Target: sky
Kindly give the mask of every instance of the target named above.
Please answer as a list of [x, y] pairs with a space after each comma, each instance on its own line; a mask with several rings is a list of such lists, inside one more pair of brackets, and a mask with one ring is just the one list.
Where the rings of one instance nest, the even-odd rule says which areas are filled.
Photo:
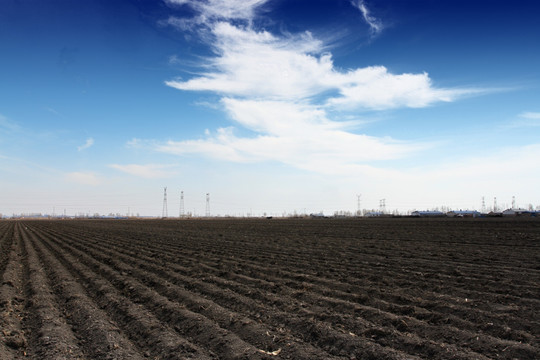
[[537, 19], [540, 7], [537, 0], [420, 0], [402, 1], [376, 0], [3, 0], [0, 4], [0, 214], [41, 213], [162, 215], [165, 186], [168, 216], [180, 215], [180, 193], [184, 191], [184, 212], [204, 216], [209, 193], [211, 215], [255, 216], [346, 211], [355, 212], [359, 208], [379, 210], [383, 198], [387, 212], [441, 208], [482, 210], [482, 198], [486, 209], [511, 207], [513, 196], [517, 207], [540, 206], [540, 23]]

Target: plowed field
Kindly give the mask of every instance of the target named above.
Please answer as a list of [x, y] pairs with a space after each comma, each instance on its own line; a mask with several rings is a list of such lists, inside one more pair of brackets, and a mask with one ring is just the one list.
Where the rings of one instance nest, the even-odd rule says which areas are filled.
[[357, 359], [540, 359], [540, 219], [279, 219], [225, 220], [132, 220], [0, 221], [0, 359]]

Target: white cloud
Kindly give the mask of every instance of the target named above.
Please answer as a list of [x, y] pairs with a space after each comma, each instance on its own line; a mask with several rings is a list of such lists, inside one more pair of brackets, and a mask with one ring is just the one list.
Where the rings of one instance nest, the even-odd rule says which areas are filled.
[[217, 57], [208, 60], [215, 71], [207, 73], [187, 81], [167, 81], [166, 85], [182, 90], [211, 91], [229, 95], [289, 99], [310, 97], [325, 90], [329, 87], [324, 84], [325, 78], [332, 74], [332, 62], [329, 54], [318, 57], [309, 54], [322, 51], [322, 43], [314, 38], [308, 33], [296, 37], [278, 38], [266, 31], [257, 32], [253, 30], [234, 26], [224, 22], [218, 22], [213, 28], [213, 32], [216, 37], [216, 41], [213, 45]]
[[147, 164], [143, 165], [139, 164], [130, 164], [122, 165], [116, 164], [112, 164], [108, 166], [110, 167], [128, 174], [143, 178], [152, 179], [165, 178], [173, 176], [175, 173], [167, 170], [175, 165], [151, 164]]
[[[190, 79], [165, 81], [166, 85], [185, 91], [207, 91], [221, 94], [223, 108], [236, 125], [254, 132], [252, 137], [239, 136], [233, 127], [223, 127], [202, 139], [156, 143], [152, 147], [159, 151], [181, 155], [196, 154], [237, 162], [275, 161], [300, 168], [323, 173], [365, 171], [367, 162], [402, 158], [430, 145], [410, 143], [358, 134], [346, 129], [349, 125], [333, 118], [337, 112], [340, 116], [349, 111], [384, 110], [406, 107], [413, 108], [427, 107], [438, 102], [451, 102], [463, 96], [484, 91], [480, 89], [450, 88], [435, 87], [427, 73], [392, 74], [383, 65], [352, 69], [340, 69], [335, 66], [332, 57], [324, 43], [307, 32], [296, 34], [277, 35], [264, 30], [256, 30], [252, 24], [240, 25], [227, 21], [234, 16], [206, 16], [204, 39], [211, 45], [214, 55], [201, 65], [202, 73]], [[383, 25], [370, 15], [363, 1], [356, 1], [357, 5], [374, 31], [380, 31]], [[211, 14], [206, 6], [217, 6], [217, 0], [189, 4], [203, 14]], [[250, 12], [265, 1], [246, 2]], [[247, 19], [255, 15], [251, 13], [236, 18]], [[223, 6], [229, 6], [237, 1], [225, 1]]]
[[181, 61], [177, 55], [171, 55], [170, 57], [169, 55], [168, 61], [169, 65], [176, 65], [181, 63]]
[[517, 117], [517, 118], [507, 124], [500, 126], [504, 129], [529, 128], [532, 127], [540, 127], [540, 113], [536, 112], [521, 112]]
[[482, 89], [467, 88], [447, 89], [434, 87], [427, 73], [417, 74], [406, 73], [397, 75], [389, 73], [385, 66], [372, 66], [351, 71], [347, 73], [336, 75], [336, 82], [339, 86], [340, 97], [329, 98], [328, 104], [332, 106], [351, 109], [358, 108], [381, 110], [404, 107], [415, 108], [426, 107], [438, 102], [451, 102], [463, 96], [486, 92]]
[[94, 139], [90, 137], [91, 138], [86, 139], [86, 140], [85, 144], [82, 145], [77, 147], [77, 149], [79, 152], [87, 149], [94, 145]]
[[139, 139], [135, 138], [129, 140], [126, 144], [127, 147], [131, 147], [136, 148], [140, 147], [144, 140]]
[[383, 66], [374, 66], [345, 71], [341, 71], [335, 68], [331, 54], [324, 51], [324, 44], [308, 33], [295, 36], [277, 37], [265, 31], [256, 31], [250, 28], [238, 27], [225, 22], [219, 22], [213, 26], [215, 58], [209, 59], [209, 64], [214, 71], [205, 73], [186, 81], [173, 80], [164, 82], [169, 86], [182, 90], [195, 91], [210, 91], [228, 95], [256, 98], [294, 100], [307, 99], [333, 92], [338, 92], [332, 96], [327, 96], [327, 105], [349, 109], [388, 109], [402, 107], [424, 107], [439, 102], [453, 101], [462, 96], [485, 91], [480, 89], [447, 89], [434, 87], [427, 73], [413, 74], [392, 74]]
[[96, 186], [100, 185], [103, 181], [102, 180], [99, 176], [92, 172], [70, 172], [72, 173], [67, 173], [65, 174], [65, 178], [67, 181], [79, 184], [85, 185]]
[[49, 107], [47, 107], [46, 110], [51, 113], [58, 116], [62, 116], [61, 115], [56, 109]]
[[384, 27], [381, 21], [370, 15], [370, 12], [367, 7], [364, 0], [354, 0], [350, 2], [361, 11], [363, 17], [366, 22], [370, 27], [372, 34], [375, 35], [379, 34], [383, 29]]
[[535, 120], [540, 120], [540, 113], [538, 112], [524, 112], [519, 115], [521, 118]]
[[0, 130], [6, 131], [11, 133], [12, 132], [17, 132], [21, 130], [21, 127], [16, 123], [10, 120], [6, 117], [0, 114]]
[[193, 30], [199, 25], [199, 21], [196, 20], [198, 19], [191, 19], [179, 18], [172, 16], [171, 15], [168, 19], [160, 21], [159, 23], [163, 26], [169, 25], [180, 30], [185, 31], [189, 31]]
[[181, 5], [188, 4], [193, 0], [166, 0], [164, 1], [170, 4], [177, 5]]
[[236, 136], [232, 128], [220, 128], [215, 135], [209, 134], [206, 139], [181, 141], [172, 141], [155, 146], [156, 150], [179, 155], [198, 154], [229, 161], [242, 162], [277, 161], [299, 168], [322, 173], [331, 173], [353, 171], [363, 162], [402, 158], [429, 145], [412, 144], [351, 133], [343, 130], [344, 125], [338, 122], [328, 120], [325, 110], [306, 104], [298, 104], [281, 101], [242, 100], [226, 98], [222, 101], [230, 117], [245, 128], [252, 130], [259, 135], [250, 138]]
[[252, 20], [255, 15], [256, 9], [267, 2], [269, 0], [166, 0], [167, 3], [174, 5], [187, 5], [200, 14], [197, 22], [203, 23], [218, 19], [235, 20]]

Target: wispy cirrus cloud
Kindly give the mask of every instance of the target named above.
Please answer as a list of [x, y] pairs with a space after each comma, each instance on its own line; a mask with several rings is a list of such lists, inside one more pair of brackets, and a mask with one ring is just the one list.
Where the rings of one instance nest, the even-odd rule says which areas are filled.
[[87, 138], [84, 144], [77, 147], [78, 152], [83, 151], [93, 146], [95, 141], [94, 140], [91, 136], [90, 138]]
[[511, 129], [519, 128], [540, 127], [540, 112], [523, 112], [518, 114], [516, 118], [507, 124], [503, 125], [502, 128], [506, 128]]
[[109, 167], [131, 175], [144, 178], [151, 179], [168, 178], [176, 174], [176, 172], [169, 170], [175, 167], [175, 165], [155, 164], [127, 164], [123, 165], [117, 164], [110, 164]]
[[373, 36], [378, 35], [384, 28], [382, 21], [372, 16], [364, 0], [354, 0], [350, 2], [355, 6], [355, 7], [359, 9], [366, 23], [370, 26], [370, 30]]
[[172, 16], [160, 23], [170, 25], [184, 31], [194, 31], [203, 27], [209, 26], [217, 21], [232, 21], [237, 20], [244, 21], [251, 23], [256, 15], [257, 9], [270, 0], [163, 0], [168, 4], [172, 6], [188, 6], [196, 12], [197, 16], [190, 18], [180, 18]]
[[250, 20], [254, 18], [256, 9], [267, 2], [269, 0], [166, 0], [165, 2], [172, 5], [188, 5], [200, 14], [196, 21], [203, 22], [212, 21], [217, 19], [234, 20]]
[[9, 133], [22, 131], [20, 125], [4, 116], [0, 114], [0, 131], [9, 132]]

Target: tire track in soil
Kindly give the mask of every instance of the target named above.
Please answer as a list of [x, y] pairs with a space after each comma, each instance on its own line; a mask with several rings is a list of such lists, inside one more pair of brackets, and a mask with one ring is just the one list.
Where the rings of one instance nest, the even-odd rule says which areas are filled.
[[[31, 290], [36, 291], [36, 295], [32, 305], [40, 323], [37, 354], [40, 359], [51, 358], [49, 359], [88, 357], [98, 359], [143, 359], [131, 343], [127, 340], [102, 311], [95, 306], [84, 294], [84, 289], [70, 276], [59, 262], [45, 250], [37, 236], [28, 230], [22, 233], [28, 255], [30, 277], [34, 276], [34, 282], [31, 278]], [[49, 280], [55, 284], [54, 289], [46, 288], [43, 284], [49, 284]], [[60, 307], [65, 315], [66, 322], [61, 322], [65, 317], [61, 314]]]
[[[530, 346], [520, 344], [516, 342], [502, 340], [486, 335], [468, 331], [445, 324], [444, 331], [439, 330], [439, 326], [429, 325], [420, 320], [408, 317], [399, 316], [399, 314], [390, 313], [373, 308], [365, 307], [361, 309], [345, 300], [335, 299], [323, 295], [319, 297], [311, 297], [303, 300], [323, 307], [346, 309], [348, 313], [353, 312], [358, 316], [359, 314], [371, 320], [375, 320], [378, 324], [372, 325], [370, 329], [363, 328], [357, 329], [356, 322], [346, 318], [323, 316], [319, 318], [323, 321], [336, 322], [356, 334], [367, 333], [368, 337], [373, 337], [382, 345], [397, 346], [400, 342], [405, 349], [424, 347], [428, 349], [443, 350], [434, 343], [445, 339], [452, 343], [443, 345], [445, 354], [451, 352], [453, 357], [460, 353], [466, 358], [475, 354], [467, 354], [454, 348], [458, 345], [462, 346], [466, 344], [474, 352], [481, 351], [495, 355], [503, 349], [509, 354], [530, 354], [531, 350]], [[408, 332], [406, 336], [392, 331], [382, 330], [389, 325]], [[290, 305], [290, 301], [283, 302], [280, 295], [277, 299], [270, 300], [273, 304], [280, 303], [280, 307], [286, 307]], [[300, 288], [289, 289], [289, 295], [291, 291], [297, 297], [306, 292]], [[326, 294], [330, 291], [318, 291], [312, 286], [307, 294], [317, 293], [321, 292]], [[270, 283], [265, 281], [254, 285], [268, 288]], [[420, 339], [410, 338], [410, 331], [418, 335]], [[282, 279], [270, 279], [275, 283], [280, 283]], [[315, 314], [324, 313], [316, 309]], [[498, 342], [497, 346], [491, 345]], [[215, 269], [207, 269], [215, 272]], [[342, 293], [346, 296], [351, 294]], [[450, 318], [446, 315], [445, 319]], [[305, 283], [300, 285], [305, 286]]]
[[[109, 279], [111, 284], [115, 285], [118, 290], [122, 291], [136, 302], [153, 311], [153, 314], [163, 321], [169, 323], [178, 332], [190, 337], [194, 342], [202, 344], [210, 348], [215, 357], [226, 359], [248, 359], [267, 358], [263, 353], [253, 346], [243, 341], [235, 334], [225, 329], [221, 328], [214, 322], [200, 314], [192, 312], [185, 308], [183, 304], [174, 303], [131, 277], [124, 275], [134, 270], [128, 266], [120, 271], [113, 270], [105, 263], [100, 263], [94, 260], [94, 267], [100, 271], [99, 276], [104, 276]], [[48, 239], [47, 243], [58, 257], [63, 257], [68, 266], [75, 264], [67, 259], [74, 257], [65, 253], [78, 251], [74, 249], [66, 249], [58, 250], [58, 247], [51, 245], [52, 239]], [[92, 257], [85, 257], [85, 252], [78, 252], [77, 261], [93, 261]], [[56, 243], [57, 246], [66, 245]]]

